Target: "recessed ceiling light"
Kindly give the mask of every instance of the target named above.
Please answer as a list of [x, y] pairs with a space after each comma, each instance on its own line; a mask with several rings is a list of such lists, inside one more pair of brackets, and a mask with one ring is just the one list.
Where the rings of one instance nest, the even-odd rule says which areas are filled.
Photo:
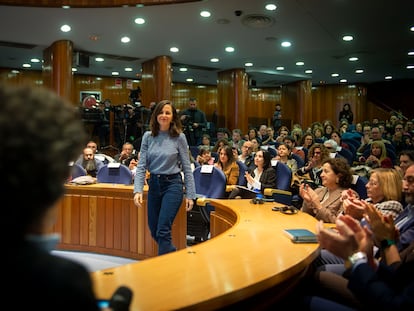
[[414, 69], [414, 65], [407, 65], [406, 68], [409, 69]]
[[128, 67], [127, 67], [123, 69], [127, 72], [131, 72], [134, 70], [132, 68]]
[[340, 75], [337, 73], [333, 73], [332, 72], [331, 77], [337, 77]]
[[265, 7], [266, 10], [272, 11], [276, 10], [277, 6], [274, 4], [267, 4]]
[[351, 57], [350, 56], [349, 61], [357, 61], [360, 59], [357, 57]]
[[253, 65], [253, 63], [249, 62], [245, 63], [245, 66], [248, 67], [254, 66]]
[[200, 16], [205, 17], [210, 17], [211, 15], [212, 14], [208, 11], [201, 11], [200, 14]]
[[31, 64], [26, 63], [21, 66], [25, 68], [30, 68], [31, 66]]
[[136, 18], [134, 21], [135, 23], [141, 25], [145, 23], [145, 19], [141, 18]]
[[188, 70], [188, 68], [184, 67], [182, 67], [178, 70], [182, 72], [187, 72]]
[[217, 58], [212, 58], [211, 57], [210, 62], [219, 62], [219, 59]]
[[296, 62], [296, 65], [299, 66], [303, 66], [304, 64], [304, 62], [303, 61], [300, 61]]
[[170, 50], [171, 52], [175, 53], [179, 52], [179, 49], [176, 47], [171, 47]]
[[115, 71], [111, 73], [113, 76], [118, 76], [119, 74], [119, 72]]
[[71, 27], [68, 25], [62, 25], [60, 29], [62, 32], [67, 32], [71, 31]]
[[232, 47], [226, 47], [225, 50], [227, 52], [234, 52], [235, 49]]
[[357, 69], [356, 71], [355, 69], [355, 73], [360, 74], [364, 72], [364, 70], [362, 69]]
[[414, 51], [410, 51], [409, 53], [408, 51], [408, 56], [413, 56], [414, 55]]
[[347, 79], [342, 79], [338, 82], [342, 83], [346, 83], [347, 81]]
[[186, 81], [189, 82], [193, 82], [194, 81], [193, 78], [187, 78]]
[[276, 66], [276, 70], [277, 70], [281, 71], [285, 69], [283, 66], [278, 66], [277, 68]]
[[313, 70], [309, 69], [307, 70], [304, 71], [306, 72], [304, 73], [309, 74], [313, 73]]
[[126, 36], [125, 36], [121, 38], [121, 42], [123, 43], [127, 43], [130, 42], [130, 38]]
[[40, 61], [40, 60], [36, 58], [32, 58], [31, 61], [33, 63], [39, 63]]
[[346, 35], [342, 37], [343, 41], [352, 41], [353, 40], [353, 36], [349, 35]]
[[72, 72], [74, 72], [78, 71], [77, 68], [73, 67], [72, 68]]
[[281, 43], [281, 46], [284, 47], [290, 47], [292, 45], [291, 42], [287, 41], [285, 41]]
[[97, 57], [96, 56], [95, 61], [99, 62], [103, 62], [104, 60], [105, 59], [101, 57]]
[[385, 76], [385, 80], [391, 80], [392, 78], [392, 76], [388, 75], [390, 76]]

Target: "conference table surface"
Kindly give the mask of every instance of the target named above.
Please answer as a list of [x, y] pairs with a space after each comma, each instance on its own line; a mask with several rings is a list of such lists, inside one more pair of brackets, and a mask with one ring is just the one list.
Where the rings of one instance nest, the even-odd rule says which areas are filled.
[[301, 212], [290, 216], [271, 209], [278, 203], [251, 204], [250, 200], [219, 200], [212, 199], [211, 202], [215, 207], [217, 215], [234, 215], [233, 226], [209, 240], [176, 252], [121, 266], [97, 271], [91, 273], [97, 298], [108, 299], [119, 286], [127, 286], [134, 292], [130, 311], [145, 310], [214, 310], [230, 306], [268, 290], [275, 290], [274, 296], [277, 296], [301, 278], [309, 265], [319, 252], [319, 244], [294, 244], [282, 230], [289, 228], [305, 228], [315, 232], [317, 220], [309, 215]]

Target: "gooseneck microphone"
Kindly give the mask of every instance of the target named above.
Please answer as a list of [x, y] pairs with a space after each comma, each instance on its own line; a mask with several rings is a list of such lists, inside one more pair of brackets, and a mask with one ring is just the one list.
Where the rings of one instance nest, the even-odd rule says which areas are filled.
[[109, 302], [109, 307], [114, 311], [129, 311], [129, 309], [132, 299], [133, 293], [131, 289], [125, 286], [120, 286], [114, 293], [111, 298]]

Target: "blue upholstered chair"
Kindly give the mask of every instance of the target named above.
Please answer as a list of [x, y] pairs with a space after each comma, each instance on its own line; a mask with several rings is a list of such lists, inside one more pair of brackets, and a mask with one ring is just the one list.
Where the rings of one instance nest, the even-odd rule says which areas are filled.
[[127, 184], [132, 184], [132, 172], [127, 166], [120, 163], [110, 163], [105, 165], [100, 169], [98, 170], [97, 175], [97, 182], [100, 183]]
[[280, 190], [290, 191], [291, 182], [292, 178], [292, 172], [290, 168], [285, 164], [279, 161], [277, 161], [276, 165], [273, 166], [276, 171], [276, 188]]
[[198, 243], [207, 240], [210, 230], [210, 212], [214, 209], [208, 201], [209, 198], [226, 198], [226, 178], [223, 172], [219, 169], [211, 165], [205, 165], [196, 167], [193, 173], [197, 198], [194, 205], [193, 209], [187, 213], [187, 235], [194, 237], [194, 243]]
[[246, 164], [239, 160], [237, 160], [236, 163], [238, 164], [239, 168], [239, 177], [237, 185], [247, 186], [247, 181], [245, 176], [245, 172], [248, 171], [248, 166], [247, 168]]
[[73, 163], [71, 166], [71, 173], [70, 175], [71, 179], [74, 179], [81, 176], [85, 176], [87, 175], [87, 171], [80, 165], [76, 163]]
[[353, 175], [353, 180], [351, 186], [352, 189], [356, 191], [361, 199], [365, 199], [369, 196], [367, 196], [366, 184], [368, 183], [368, 179], [366, 177], [357, 175]]

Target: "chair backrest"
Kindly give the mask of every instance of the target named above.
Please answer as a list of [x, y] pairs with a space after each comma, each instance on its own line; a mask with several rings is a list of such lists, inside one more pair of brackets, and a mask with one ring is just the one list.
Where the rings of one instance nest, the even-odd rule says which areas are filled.
[[369, 196], [367, 196], [366, 184], [368, 183], [368, 179], [366, 177], [357, 175], [353, 175], [353, 180], [351, 186], [351, 188], [357, 192], [361, 199], [365, 199]]
[[203, 196], [207, 198], [226, 198], [226, 178], [223, 172], [219, 169], [210, 165], [211, 172], [207, 172], [205, 165], [202, 166], [196, 167], [193, 173], [195, 183], [195, 187], [197, 196]]
[[273, 166], [276, 171], [276, 189], [284, 190], [289, 191], [290, 189], [292, 177], [292, 172], [290, 168], [285, 164], [279, 161], [278, 160], [275, 166]]
[[304, 160], [297, 154], [291, 153], [291, 157], [296, 160], [298, 169], [304, 166], [305, 164]]
[[247, 181], [245, 176], [245, 172], [248, 171], [248, 168], [246, 164], [239, 160], [236, 160], [237, 165], [238, 163], [239, 169], [239, 177], [237, 185], [247, 186]]
[[71, 168], [71, 175], [70, 173], [71, 179], [72, 179], [76, 178], [80, 176], [85, 176], [87, 175], [87, 171], [80, 165], [74, 162]]
[[97, 182], [100, 183], [127, 184], [132, 184], [132, 173], [130, 169], [126, 166], [120, 163], [110, 163], [105, 165], [97, 171]]
[[189, 146], [190, 151], [194, 159], [196, 159], [199, 153], [200, 149], [199, 150], [198, 146]]
[[340, 150], [337, 151], [338, 154], [347, 159], [349, 165], [352, 165], [354, 160], [354, 155], [350, 150], [341, 147]]

